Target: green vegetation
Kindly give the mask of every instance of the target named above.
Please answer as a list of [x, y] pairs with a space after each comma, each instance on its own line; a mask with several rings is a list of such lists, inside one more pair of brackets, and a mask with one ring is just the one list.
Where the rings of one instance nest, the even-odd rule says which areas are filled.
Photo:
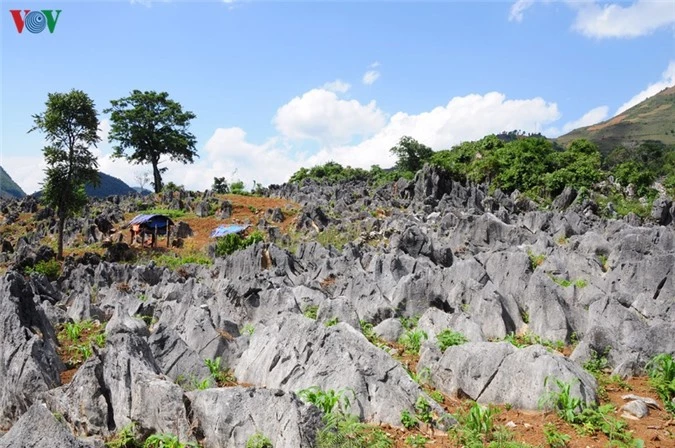
[[425, 437], [421, 435], [417, 434], [415, 434], [407, 437], [405, 440], [406, 445], [410, 447], [417, 448], [424, 448], [429, 440]]
[[164, 215], [172, 219], [178, 219], [185, 216], [186, 212], [182, 210], [178, 210], [161, 208], [152, 208], [154, 209], [145, 210], [144, 213], [147, 214], [153, 214]]
[[57, 256], [59, 260], [63, 259], [63, 234], [66, 219], [71, 218], [85, 206], [88, 199], [83, 186], [90, 184], [95, 186], [99, 184], [98, 165], [96, 157], [89, 151], [89, 147], [102, 140], [98, 135], [99, 121], [94, 103], [85, 92], [73, 89], [68, 93], [50, 93], [46, 102], [46, 111], [40, 114], [33, 115], [34, 125], [28, 132], [38, 130], [42, 132], [48, 145], [43, 148], [44, 159], [47, 165], [41, 199], [43, 203], [55, 209], [58, 219]]
[[307, 305], [303, 311], [304, 316], [313, 320], [316, 320], [318, 315], [318, 311], [319, 307], [316, 305]]
[[0, 191], [0, 197], [22, 198], [26, 196], [25, 192], [16, 184], [5, 170], [0, 166], [0, 185], [2, 185], [2, 189]]
[[437, 342], [441, 352], [444, 352], [448, 347], [462, 344], [468, 342], [468, 339], [461, 333], [447, 329], [442, 331], [436, 336]]
[[305, 401], [313, 404], [319, 408], [323, 414], [324, 427], [317, 433], [316, 448], [392, 448], [395, 444], [386, 433], [377, 427], [360, 422], [357, 416], [349, 414], [347, 411], [351, 404], [346, 396], [346, 391], [323, 390], [315, 386], [298, 392], [298, 396]]
[[56, 280], [61, 274], [61, 267], [60, 263], [56, 260], [44, 260], [39, 262], [33, 267], [25, 267], [24, 273], [29, 275], [34, 272], [45, 275], [50, 281]]
[[[152, 168], [154, 192], [159, 194], [163, 188], [162, 175], [168, 169], [159, 167], [161, 156], [167, 156], [172, 160], [187, 164], [192, 162], [197, 153], [195, 136], [188, 131], [190, 123], [197, 116], [189, 111], [184, 111], [179, 103], [170, 99], [168, 93], [162, 92], [132, 90], [130, 96], [111, 101], [111, 107], [103, 111], [110, 114], [111, 127], [108, 139], [111, 142], [116, 141], [113, 157], [119, 158], [124, 157], [132, 164], [150, 164]], [[129, 149], [131, 154], [125, 154]]]
[[329, 226], [316, 235], [316, 241], [323, 246], [326, 247], [332, 246], [339, 250], [342, 250], [346, 244], [355, 240], [358, 236], [358, 232], [354, 227], [346, 230], [340, 230], [333, 226]]
[[222, 358], [218, 357], [212, 360], [208, 359], [204, 359], [206, 367], [210, 370], [211, 378], [220, 386], [235, 385], [237, 382], [236, 378], [230, 369], [225, 367], [221, 365], [221, 359]]
[[561, 352], [565, 346], [565, 342], [560, 340], [554, 341], [544, 339], [539, 336], [528, 331], [518, 335], [509, 332], [503, 340], [510, 343], [516, 347], [521, 348], [537, 344]]
[[406, 429], [410, 430], [417, 427], [418, 425], [418, 420], [408, 410], [403, 410], [401, 414], [401, 423]]
[[[571, 390], [572, 383], [567, 383], [558, 379], [554, 378], [558, 391], [550, 391], [540, 399], [540, 405], [554, 409], [560, 418], [574, 427], [579, 434], [591, 436], [601, 433], [605, 434], [609, 439], [610, 446], [638, 448], [642, 448], [645, 444], [642, 440], [634, 438], [631, 432], [627, 430], [628, 426], [624, 420], [614, 417], [615, 407], [611, 404], [586, 406], [579, 397], [572, 397]], [[546, 377], [545, 386], [548, 381], [550, 377]]]
[[211, 265], [213, 262], [211, 259], [204, 255], [196, 253], [194, 254], [179, 255], [174, 253], [166, 253], [168, 254], [163, 254], [153, 257], [153, 259], [157, 265], [167, 267], [172, 270], [175, 270], [187, 264]]
[[255, 326], [250, 323], [246, 323], [243, 327], [241, 333], [248, 336], [252, 336], [254, 334], [255, 330]]
[[588, 285], [588, 281], [584, 279], [569, 280], [564, 278], [556, 277], [550, 274], [549, 273], [549, 278], [557, 284], [563, 287], [568, 287], [573, 285], [578, 288], [583, 288]]
[[570, 436], [560, 432], [553, 423], [548, 423], [544, 425], [544, 433], [546, 441], [550, 448], [566, 448], [571, 438]]
[[399, 318], [399, 319], [404, 329], [409, 330], [414, 329], [417, 325], [419, 321], [420, 317], [419, 315], [414, 315], [416, 316], [408, 317], [403, 316]]
[[221, 257], [232, 254], [236, 251], [243, 249], [255, 243], [264, 241], [264, 235], [259, 231], [253, 231], [247, 238], [243, 238], [238, 234], [232, 233], [218, 239], [216, 243], [215, 251], [216, 257]]
[[400, 171], [414, 173], [421, 169], [425, 163], [429, 161], [434, 153], [432, 149], [408, 136], [403, 136], [400, 140], [398, 144], [390, 149], [390, 152], [394, 154], [397, 158], [396, 168]]
[[97, 321], [88, 320], [84, 320], [79, 322], [69, 322], [63, 325], [57, 335], [57, 339], [59, 342], [59, 353], [66, 364], [70, 367], [77, 367], [89, 358], [93, 353], [94, 347], [104, 348], [106, 341], [105, 330], [104, 326]]
[[143, 441], [141, 436], [137, 433], [136, 426], [133, 422], [122, 428], [105, 443], [106, 448], [197, 448], [199, 445], [192, 443], [182, 443], [178, 437], [172, 434], [165, 433], [153, 434], [148, 437]]
[[498, 411], [496, 408], [482, 406], [474, 402], [467, 412], [460, 412], [456, 417], [460, 424], [450, 430], [450, 434], [461, 446], [472, 447], [511, 448], [527, 447], [528, 445], [513, 441], [513, 435], [507, 428], [495, 425], [494, 418]]
[[339, 320], [338, 317], [332, 317], [332, 318], [328, 320], [323, 324], [327, 327], [331, 327], [338, 324]]
[[663, 353], [656, 356], [647, 364], [647, 369], [650, 379], [650, 383], [655, 390], [658, 396], [663, 400], [665, 409], [674, 414], [675, 414], [675, 402], [672, 401], [675, 399], [675, 361], [671, 355]]
[[428, 334], [422, 330], [412, 329], [406, 331], [399, 339], [398, 343], [402, 345], [406, 353], [417, 355], [420, 351], [423, 340], [428, 340]]
[[530, 267], [533, 272], [537, 267], [542, 265], [546, 259], [546, 256], [542, 254], [535, 254], [529, 250], [528, 251], [527, 253], [530, 261]]
[[273, 448], [273, 445], [270, 439], [265, 436], [261, 433], [257, 432], [248, 439], [246, 443], [246, 448]]

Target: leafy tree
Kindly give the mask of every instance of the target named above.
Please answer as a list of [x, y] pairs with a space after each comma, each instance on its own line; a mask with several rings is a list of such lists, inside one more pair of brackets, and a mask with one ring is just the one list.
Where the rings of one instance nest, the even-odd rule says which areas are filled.
[[547, 173], [544, 178], [544, 182], [548, 191], [553, 195], [557, 195], [567, 186], [573, 187], [577, 189], [584, 187], [588, 188], [595, 183], [601, 180], [603, 176], [601, 169], [601, 155], [596, 145], [585, 139], [577, 139], [572, 142], [567, 150], [552, 152], [550, 158], [554, 171]]
[[[155, 194], [162, 191], [162, 174], [168, 169], [159, 167], [161, 156], [168, 156], [170, 160], [185, 163], [193, 163], [194, 157], [198, 157], [195, 147], [196, 137], [187, 130], [191, 120], [197, 117], [193, 112], [183, 111], [181, 104], [170, 99], [167, 92], [144, 91], [135, 90], [127, 97], [111, 101], [111, 107], [103, 111], [111, 114], [111, 129], [108, 141], [117, 141], [118, 145], [114, 147], [114, 157], [125, 157], [131, 162], [137, 164], [148, 163], [152, 165]], [[126, 154], [126, 150], [132, 150], [131, 154]]]
[[229, 193], [230, 189], [225, 177], [214, 177], [214, 179], [212, 187], [213, 192], [217, 194], [225, 194]]
[[397, 166], [400, 170], [415, 172], [422, 168], [425, 162], [429, 161], [433, 154], [433, 150], [425, 145], [420, 143], [411, 137], [407, 136], [403, 136], [400, 140], [398, 144], [389, 150], [398, 157]]
[[655, 179], [655, 174], [651, 171], [644, 168], [646, 167], [635, 161], [628, 161], [630, 162], [625, 162], [615, 167], [612, 172], [616, 179], [622, 186], [626, 186], [631, 183], [635, 185], [639, 195], [643, 195], [647, 193], [651, 185]]
[[50, 93], [46, 102], [46, 110], [40, 114], [33, 115], [34, 125], [28, 132], [38, 130], [45, 134], [48, 145], [42, 150], [47, 166], [45, 170], [46, 178], [43, 184], [43, 201], [55, 209], [58, 219], [58, 243], [57, 258], [63, 259], [63, 232], [66, 219], [75, 215], [88, 202], [84, 188], [85, 184], [99, 185], [98, 162], [88, 148], [101, 140], [97, 133], [99, 122], [94, 103], [85, 92], [73, 89], [68, 93]]

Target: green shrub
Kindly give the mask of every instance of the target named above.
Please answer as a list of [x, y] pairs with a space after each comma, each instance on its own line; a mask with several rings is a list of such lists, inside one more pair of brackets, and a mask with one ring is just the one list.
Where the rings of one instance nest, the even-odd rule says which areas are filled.
[[[571, 387], [572, 383], [568, 383], [554, 378], [558, 391], [551, 391], [544, 395], [540, 400], [540, 406], [545, 407], [552, 407], [560, 418], [569, 423], [577, 423], [581, 420], [579, 416], [584, 407], [581, 398], [571, 396]], [[547, 377], [544, 382], [544, 386], [546, 386], [550, 377]]]
[[400, 419], [401, 423], [406, 429], [410, 430], [417, 427], [418, 425], [418, 421], [416, 417], [411, 414], [408, 410], [402, 410]]
[[218, 239], [215, 248], [215, 255], [219, 257], [232, 254], [237, 251], [245, 248], [255, 243], [264, 241], [264, 235], [259, 231], [253, 231], [247, 238], [243, 238], [238, 234], [232, 233]]
[[261, 433], [257, 432], [248, 439], [246, 443], [246, 448], [273, 448], [273, 445], [270, 439], [265, 436]]
[[571, 438], [570, 436], [565, 434], [558, 431], [556, 427], [553, 423], [546, 423], [544, 426], [544, 433], [546, 441], [550, 448], [566, 448]]
[[297, 395], [304, 401], [313, 404], [321, 410], [324, 415], [334, 412], [335, 410], [343, 412], [350, 406], [350, 402], [346, 394], [346, 390], [335, 391], [334, 389], [323, 390], [317, 386], [315, 386], [298, 391]]
[[460, 345], [468, 342], [468, 339], [461, 333], [447, 329], [442, 331], [436, 336], [439, 348], [443, 352], [450, 346]]
[[142, 448], [185, 448], [192, 447], [197, 448], [196, 444], [192, 443], [184, 444], [186, 443], [181, 443], [178, 437], [172, 434], [154, 434], [148, 437], [144, 443]]
[[429, 440], [425, 437], [421, 435], [417, 434], [413, 435], [409, 435], [405, 440], [406, 445], [411, 447], [414, 448], [424, 448]]
[[144, 211], [144, 214], [154, 214], [163, 215], [168, 217], [172, 219], [176, 219], [184, 217], [186, 213], [182, 210], [165, 209], [159, 208], [155, 208]]
[[650, 382], [659, 397], [663, 400], [665, 409], [674, 414], [675, 414], [675, 405], [672, 400], [675, 398], [675, 361], [671, 354], [667, 354], [663, 353], [656, 356], [647, 364], [647, 370], [650, 378]]
[[421, 330], [407, 330], [399, 339], [399, 344], [401, 344], [406, 352], [412, 354], [419, 354], [420, 349], [423, 341], [428, 339], [427, 333]]
[[142, 448], [142, 443], [136, 440], [136, 435], [135, 423], [131, 423], [121, 428], [110, 440], [105, 443], [106, 448]]
[[50, 281], [56, 280], [61, 274], [61, 267], [60, 263], [56, 260], [52, 259], [53, 260], [42, 261], [38, 262], [34, 267], [27, 267], [24, 272], [27, 274], [33, 273], [33, 272], [45, 275]]

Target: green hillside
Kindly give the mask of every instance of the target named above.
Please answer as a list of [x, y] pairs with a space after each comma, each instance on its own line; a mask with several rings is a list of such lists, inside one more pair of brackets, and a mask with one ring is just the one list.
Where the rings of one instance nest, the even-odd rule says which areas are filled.
[[633, 147], [648, 140], [659, 141], [667, 145], [675, 144], [675, 85], [662, 91], [607, 121], [587, 127], [577, 129], [557, 139], [558, 143], [565, 145], [569, 144], [573, 139], [586, 138], [596, 143], [603, 154], [607, 154], [618, 146]]
[[5, 170], [0, 166], [0, 197], [7, 198], [5, 197], [20, 198], [26, 196], [25, 192], [16, 184]]
[[100, 180], [100, 184], [97, 188], [90, 185], [85, 186], [85, 190], [88, 196], [99, 197], [105, 197], [111, 195], [122, 195], [135, 194], [137, 190], [135, 190], [119, 179], [101, 172], [99, 172]]

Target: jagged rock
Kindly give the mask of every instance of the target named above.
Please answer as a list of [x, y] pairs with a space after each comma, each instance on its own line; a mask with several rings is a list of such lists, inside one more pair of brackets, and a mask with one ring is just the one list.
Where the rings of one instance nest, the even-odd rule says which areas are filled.
[[208, 201], [202, 201], [196, 205], [194, 210], [195, 214], [199, 217], [206, 217], [210, 215], [211, 214], [210, 205]]
[[57, 342], [55, 332], [40, 306], [34, 300], [34, 295], [30, 287], [20, 275], [10, 271], [0, 281], [0, 356], [0, 426], [10, 425], [30, 407], [43, 392], [60, 385], [60, 374], [65, 368], [55, 351]]
[[179, 221], [176, 225], [174, 232], [174, 236], [177, 238], [187, 238], [193, 236], [193, 232], [189, 225], [185, 222], [181, 221]]
[[174, 380], [182, 379], [188, 382], [194, 379], [198, 381], [209, 377], [210, 373], [203, 360], [196, 351], [192, 349], [182, 340], [177, 332], [167, 327], [164, 323], [154, 330], [148, 341], [154, 357], [163, 373]]
[[383, 351], [370, 344], [360, 332], [343, 323], [328, 328], [303, 316], [286, 314], [278, 317], [252, 336], [249, 348], [244, 352], [235, 369], [235, 375], [240, 381], [253, 383], [270, 388], [279, 388], [290, 393], [313, 386], [334, 390], [353, 389], [355, 397], [351, 402], [351, 412], [369, 421], [400, 425], [400, 415], [403, 410], [413, 412], [413, 406], [418, 397], [424, 393], [399, 364]]
[[93, 448], [94, 445], [78, 440], [69, 432], [67, 427], [54, 416], [43, 403], [35, 403], [18, 421], [7, 434], [0, 438], [0, 448]]
[[105, 253], [103, 257], [105, 261], [111, 262], [115, 262], [128, 261], [133, 259], [134, 255], [130, 248], [128, 244], [122, 242], [113, 244], [107, 248]]
[[219, 219], [227, 219], [231, 217], [232, 215], [232, 206], [231, 202], [227, 200], [223, 200], [218, 211], [216, 215]]
[[85, 437], [93, 435], [99, 435], [104, 436], [111, 433], [114, 429], [110, 393], [104, 382], [103, 375], [103, 364], [98, 356], [92, 356], [80, 367], [70, 383], [50, 391], [44, 396], [44, 400], [51, 411], [62, 416], [72, 433], [79, 437]]
[[279, 390], [235, 387], [222, 389], [210, 389], [188, 393], [194, 424], [204, 436], [202, 443], [205, 448], [235, 447], [243, 447], [251, 436], [257, 433], [261, 433], [270, 440], [275, 448], [310, 448], [315, 446], [316, 433], [322, 427], [321, 414], [316, 407], [304, 404], [293, 394]]
[[578, 365], [561, 355], [548, 352], [544, 347], [536, 345], [521, 349], [517, 349], [507, 342], [496, 343], [478, 342], [449, 347], [442, 355], [437, 348], [429, 344], [425, 345], [417, 369], [430, 368], [432, 382], [440, 391], [453, 396], [465, 396], [482, 403], [509, 404], [519, 409], [538, 410], [542, 397], [552, 391], [557, 391], [555, 380], [571, 383], [571, 395], [579, 398], [586, 403], [596, 403], [596, 380]]
[[280, 208], [276, 208], [272, 209], [268, 209], [265, 215], [266, 219], [267, 219], [272, 222], [276, 222], [278, 223], [283, 222], [285, 218], [283, 213]]
[[651, 215], [656, 222], [661, 225], [667, 225], [671, 223], [673, 218], [670, 212], [670, 209], [673, 204], [671, 200], [662, 196], [655, 200], [652, 206]]
[[400, 337], [404, 332], [404, 328], [399, 319], [391, 318], [386, 319], [379, 324], [373, 328], [373, 332], [379, 337], [385, 341], [390, 342], [397, 342]]
[[577, 192], [572, 188], [568, 186], [563, 191], [558, 197], [554, 200], [552, 205], [554, 210], [565, 210], [573, 203], [577, 196]]

